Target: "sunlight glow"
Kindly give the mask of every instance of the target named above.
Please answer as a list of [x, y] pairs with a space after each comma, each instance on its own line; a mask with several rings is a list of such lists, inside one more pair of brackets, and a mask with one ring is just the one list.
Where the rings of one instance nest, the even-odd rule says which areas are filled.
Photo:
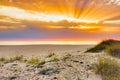
[[39, 21], [52, 22], [50, 21], [54, 22], [58, 22], [61, 21], [66, 20], [70, 22], [81, 22], [92, 23], [96, 23], [100, 21], [96, 20], [90, 20], [78, 19], [76, 18], [63, 15], [49, 14], [41, 13], [33, 11], [30, 11], [26, 10], [13, 7], [1, 6], [0, 7], [0, 16], [7, 16], [12, 18], [24, 20], [33, 21]]
[[110, 24], [120, 24], [120, 20], [112, 20], [108, 21], [105, 21], [104, 24], [107, 24], [105, 23]]
[[89, 29], [96, 29], [96, 27], [90, 26], [84, 26], [81, 25], [77, 26], [73, 26], [68, 28], [75, 29], [86, 29], [84, 30]]
[[38, 44], [45, 45], [85, 45], [96, 44], [100, 42], [101, 41], [26, 41], [28, 42], [24, 41], [0, 41], [0, 45], [40, 45]]
[[[94, 45], [94, 42], [88, 42], [83, 40], [89, 40], [87, 41], [94, 40], [100, 40], [108, 38], [115, 38], [120, 39], [120, 35], [119, 37], [120, 31], [120, 0], [0, 0], [0, 40], [3, 39], [9, 39], [15, 40], [19, 39], [24, 42], [22, 42], [16, 41], [11, 42], [13, 43], [7, 42], [1, 42], [1, 44], [5, 43], [10, 44], [17, 44], [17, 42], [20, 44], [26, 44], [32, 43], [37, 44], [82, 44], [93, 43]], [[26, 43], [28, 38], [28, 40], [34, 40], [33, 41]], [[42, 42], [34, 41], [35, 40], [42, 40], [40, 41]], [[43, 40], [49, 40], [47, 41], [42, 41]], [[23, 41], [26, 40], [25, 42]]]

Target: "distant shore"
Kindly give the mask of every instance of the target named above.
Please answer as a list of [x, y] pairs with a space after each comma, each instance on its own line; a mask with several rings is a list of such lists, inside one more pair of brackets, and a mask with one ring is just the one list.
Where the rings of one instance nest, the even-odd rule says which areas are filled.
[[95, 45], [0, 45], [0, 56], [3, 57], [8, 57], [22, 55], [26, 57], [40, 56], [45, 55], [50, 53], [54, 53], [60, 55], [61, 54], [70, 53], [74, 53], [78, 51], [80, 52], [85, 50], [94, 46]]

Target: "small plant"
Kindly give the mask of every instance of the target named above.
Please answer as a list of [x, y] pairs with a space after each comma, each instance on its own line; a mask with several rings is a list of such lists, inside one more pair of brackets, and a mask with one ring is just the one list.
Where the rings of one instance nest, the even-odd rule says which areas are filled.
[[17, 56], [12, 59], [19, 61], [23, 61], [23, 55], [19, 56]]
[[45, 60], [37, 58], [32, 58], [26, 62], [29, 62], [27, 63], [38, 66], [44, 64], [45, 62]]
[[4, 63], [9, 63], [11, 61], [9, 60], [11, 59], [2, 57], [1, 59], [0, 57], [0, 61]]
[[114, 57], [120, 58], [120, 45], [113, 45], [108, 47], [107, 46], [106, 53]]
[[59, 58], [56, 56], [52, 56], [50, 60], [48, 61], [51, 62], [59, 61]]
[[18, 67], [13, 67], [12, 70], [14, 72], [20, 71], [20, 68]]
[[112, 59], [104, 58], [100, 58], [98, 62], [93, 65], [95, 65], [94, 68], [95, 73], [101, 75], [102, 76], [102, 80], [120, 80], [120, 66], [116, 60]]
[[9, 58], [9, 60], [8, 58], [6, 62], [14, 62], [16, 60], [13, 58]]
[[39, 74], [45, 75], [49, 75], [55, 73], [59, 73], [60, 72], [59, 68], [54, 68], [48, 67], [50, 68], [44, 68], [40, 70]]
[[3, 67], [3, 63], [0, 63], [0, 67]]
[[2, 58], [1, 56], [0, 61], [5, 61], [6, 60], [3, 56]]
[[40, 64], [39, 63], [39, 59], [37, 58], [31, 58], [29, 61], [28, 59], [28, 63], [34, 65]]
[[7, 63], [17, 61], [21, 61], [22, 63], [23, 59], [23, 56], [16, 56], [14, 57], [8, 58], [3, 62]]
[[51, 57], [55, 55], [55, 53], [50, 53], [45, 57], [49, 58], [47, 57]]
[[39, 67], [37, 68], [41, 67], [41, 65], [45, 64], [45, 60], [42, 60], [42, 58], [36, 66]]
[[63, 57], [64, 61], [66, 59], [68, 59], [72, 57], [72, 55], [68, 53], [69, 54], [67, 54]]

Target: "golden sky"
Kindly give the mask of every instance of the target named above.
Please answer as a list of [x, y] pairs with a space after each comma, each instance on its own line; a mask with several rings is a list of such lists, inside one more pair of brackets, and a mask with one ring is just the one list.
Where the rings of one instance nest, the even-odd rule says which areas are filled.
[[[83, 41], [86, 41], [83, 43], [94, 43], [93, 41], [97, 41], [95, 43], [100, 41], [106, 39], [120, 39], [120, 0], [0, 0], [0, 40], [3, 41], [29, 41], [44, 41], [42, 42], [40, 43], [45, 43], [47, 42], [43, 42], [46, 41], [49, 43], [64, 43], [68, 42], [75, 44], [79, 44]], [[57, 42], [54, 41], [59, 41]], [[74, 42], [77, 41], [76, 43]]]

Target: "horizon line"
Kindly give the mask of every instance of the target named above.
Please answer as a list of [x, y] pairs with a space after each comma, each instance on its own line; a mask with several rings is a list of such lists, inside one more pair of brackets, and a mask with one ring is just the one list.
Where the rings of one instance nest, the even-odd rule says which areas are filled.
[[99, 43], [101, 41], [0, 41], [0, 45], [92, 45], [93, 44], [94, 45]]

